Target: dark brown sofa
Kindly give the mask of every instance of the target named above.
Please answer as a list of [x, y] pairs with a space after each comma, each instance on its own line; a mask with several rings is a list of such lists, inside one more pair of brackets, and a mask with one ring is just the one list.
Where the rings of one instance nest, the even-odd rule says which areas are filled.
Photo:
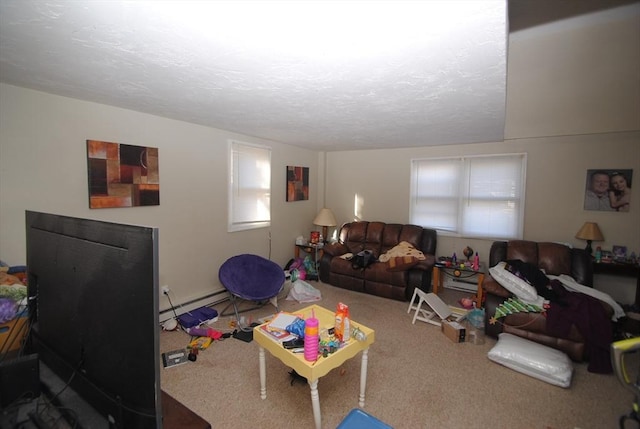
[[[435, 262], [435, 255], [437, 240], [436, 230], [427, 229], [414, 225], [362, 221], [344, 224], [340, 229], [338, 242], [325, 245], [319, 271], [321, 281], [338, 287], [402, 301], [411, 299], [415, 286], [426, 291], [430, 291], [432, 268]], [[376, 262], [365, 269], [353, 269], [351, 261], [339, 257], [347, 253], [355, 254], [363, 250], [371, 250], [376, 259], [403, 241], [407, 242], [423, 253], [426, 258], [410, 268], [390, 271], [388, 263]]]
[[[489, 319], [494, 316], [496, 308], [507, 298], [513, 295], [489, 275], [486, 275], [482, 285], [485, 292], [485, 332], [489, 335], [497, 338], [500, 332], [507, 332], [554, 348], [563, 351], [574, 361], [588, 360], [585, 344], [585, 340], [574, 324], [571, 328], [568, 338], [558, 338], [548, 335], [546, 327], [546, 319], [541, 313], [515, 313], [499, 319], [500, 323], [490, 324]], [[491, 267], [502, 261], [509, 260], [520, 260], [534, 265], [543, 270], [549, 275], [557, 275], [566, 274], [572, 277], [580, 284], [593, 287], [593, 269], [590, 255], [582, 249], [570, 248], [562, 244], [516, 240], [506, 242], [498, 241], [493, 243], [490, 250], [489, 263]], [[603, 303], [607, 315], [611, 317], [613, 310], [609, 305]]]

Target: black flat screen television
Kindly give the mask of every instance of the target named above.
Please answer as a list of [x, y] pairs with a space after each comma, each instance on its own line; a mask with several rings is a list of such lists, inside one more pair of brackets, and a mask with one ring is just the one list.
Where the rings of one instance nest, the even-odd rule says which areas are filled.
[[64, 381], [70, 381], [70, 387], [102, 416], [111, 428], [162, 428], [158, 315], [158, 228], [128, 225], [27, 211], [26, 218], [27, 261], [29, 306], [33, 322], [30, 337], [31, 346], [43, 363]]

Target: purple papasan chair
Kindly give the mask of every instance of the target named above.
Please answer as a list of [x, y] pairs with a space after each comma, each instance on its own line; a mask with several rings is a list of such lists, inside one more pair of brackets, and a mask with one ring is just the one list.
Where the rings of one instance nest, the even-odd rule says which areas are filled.
[[[240, 324], [240, 317], [236, 298], [256, 302], [261, 306], [270, 301], [276, 308], [278, 312], [277, 297], [284, 285], [285, 277], [283, 269], [273, 261], [254, 254], [242, 254], [230, 258], [223, 263], [219, 270], [219, 279], [223, 286], [228, 290], [238, 326], [243, 328]], [[242, 311], [252, 310], [259, 307], [253, 307]]]

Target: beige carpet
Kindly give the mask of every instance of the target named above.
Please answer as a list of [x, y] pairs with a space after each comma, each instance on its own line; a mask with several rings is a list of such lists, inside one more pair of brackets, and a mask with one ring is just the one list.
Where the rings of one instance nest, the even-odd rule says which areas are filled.
[[[340, 289], [318, 282], [309, 282], [321, 291], [323, 299], [317, 303], [332, 310], [340, 300], [349, 305], [352, 319], [376, 330], [376, 343], [370, 347], [365, 410], [395, 428], [606, 428], [616, 428], [619, 417], [631, 410], [633, 395], [624, 389], [615, 376], [588, 373], [585, 364], [576, 364], [571, 387], [564, 390], [488, 361], [487, 354], [496, 341], [488, 337], [483, 345], [467, 343], [455, 344], [442, 334], [437, 327], [420, 322], [412, 326], [406, 303]], [[198, 355], [197, 361], [161, 370], [162, 388], [211, 423], [213, 428], [313, 428], [313, 416], [308, 385], [298, 382], [291, 385], [287, 367], [267, 353], [267, 398], [261, 401], [258, 360], [258, 345], [230, 338], [216, 343]], [[319, 390], [323, 428], [335, 428], [351, 409], [358, 406], [360, 360], [358, 356], [319, 380]], [[168, 351], [186, 346], [191, 338], [182, 331], [161, 332], [161, 352]], [[279, 297], [280, 310], [291, 311], [310, 305], [285, 300], [288, 291], [286, 287]], [[253, 320], [273, 313], [274, 307], [268, 304], [263, 308], [242, 314]], [[223, 317], [211, 327], [224, 332], [229, 331], [230, 317]], [[462, 295], [448, 290], [443, 296], [448, 303], [454, 302]], [[214, 307], [220, 312], [226, 303]]]

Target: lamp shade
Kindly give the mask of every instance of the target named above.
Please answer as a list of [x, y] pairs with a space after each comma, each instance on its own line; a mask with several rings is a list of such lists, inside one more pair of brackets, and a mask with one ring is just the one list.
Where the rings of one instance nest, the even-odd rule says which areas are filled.
[[596, 222], [585, 222], [578, 232], [575, 237], [579, 239], [591, 241], [603, 241], [604, 239], [603, 235], [598, 226]]
[[323, 208], [318, 214], [313, 221], [313, 225], [324, 226], [336, 226], [337, 222], [334, 215], [331, 210], [327, 208]]

